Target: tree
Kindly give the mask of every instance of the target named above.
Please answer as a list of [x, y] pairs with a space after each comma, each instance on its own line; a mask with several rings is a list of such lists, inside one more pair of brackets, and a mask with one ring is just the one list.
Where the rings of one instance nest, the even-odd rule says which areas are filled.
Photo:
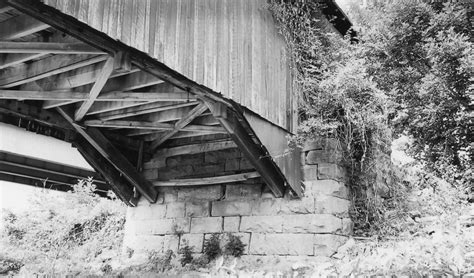
[[[427, 167], [445, 178], [457, 178], [466, 184], [472, 182], [472, 174], [470, 170], [474, 156], [473, 143], [473, 97], [474, 55], [472, 39], [470, 35], [470, 23], [467, 17], [465, 7], [452, 2], [428, 4], [421, 1], [399, 1], [387, 2], [370, 10], [371, 17], [362, 15], [360, 40], [365, 50], [365, 64], [376, 85], [387, 94], [392, 101], [390, 122], [396, 134], [406, 133], [414, 138], [413, 154], [425, 162]], [[446, 175], [447, 167], [454, 170]]]

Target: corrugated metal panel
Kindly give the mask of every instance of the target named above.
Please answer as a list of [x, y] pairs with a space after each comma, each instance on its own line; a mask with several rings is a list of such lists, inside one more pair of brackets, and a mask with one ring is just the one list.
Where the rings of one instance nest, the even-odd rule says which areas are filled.
[[285, 128], [292, 126], [294, 108], [292, 94], [285, 42], [279, 34], [270, 12], [265, 8], [266, 0], [60, 0], [45, 0], [45, 3], [73, 16], [116, 39], [147, 53], [190, 78], [233, 99], [274, 123]]

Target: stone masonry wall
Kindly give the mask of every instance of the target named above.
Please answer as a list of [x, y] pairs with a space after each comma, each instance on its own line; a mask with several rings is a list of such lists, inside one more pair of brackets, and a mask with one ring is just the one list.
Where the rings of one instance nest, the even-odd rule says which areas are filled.
[[124, 250], [131, 248], [136, 253], [145, 253], [152, 250], [160, 252], [171, 250], [176, 253], [183, 246], [184, 242], [193, 247], [196, 253], [202, 253], [204, 240], [212, 233], [231, 233], [240, 237], [246, 245], [246, 255], [311, 256], [332, 256], [352, 232], [352, 223], [349, 217], [349, 192], [345, 184], [345, 171], [339, 164], [341, 157], [336, 141], [328, 139], [314, 141], [305, 146], [302, 153], [302, 168], [305, 187], [305, 196], [300, 199], [292, 199], [288, 196], [276, 199], [258, 178], [254, 184], [235, 184], [173, 189], [160, 188], [161, 196], [159, 203], [150, 204], [142, 198], [137, 207], [128, 209], [125, 227]]

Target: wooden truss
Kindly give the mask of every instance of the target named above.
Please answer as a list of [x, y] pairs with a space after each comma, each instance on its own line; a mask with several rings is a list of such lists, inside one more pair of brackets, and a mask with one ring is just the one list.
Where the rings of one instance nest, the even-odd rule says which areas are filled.
[[[72, 141], [84, 157], [109, 183], [120, 198], [129, 205], [137, 203], [135, 198], [138, 192], [150, 202], [155, 202], [157, 198], [156, 186], [165, 186], [211, 184], [240, 181], [253, 178], [262, 177], [276, 197], [281, 197], [289, 187], [284, 175], [258, 139], [235, 102], [189, 79], [146, 54], [117, 41], [81, 22], [38, 1], [26, 0], [9, 0], [0, 2], [0, 15], [4, 20], [0, 22], [0, 114], [37, 121], [42, 124], [63, 130], [69, 135], [63, 139]], [[223, 134], [234, 141], [233, 147], [238, 147], [255, 168], [256, 172], [242, 173], [229, 176], [187, 180], [162, 181], [145, 179], [140, 171], [143, 159], [160, 152], [170, 140], [187, 139], [194, 143], [199, 143], [200, 138], [219, 135]]]

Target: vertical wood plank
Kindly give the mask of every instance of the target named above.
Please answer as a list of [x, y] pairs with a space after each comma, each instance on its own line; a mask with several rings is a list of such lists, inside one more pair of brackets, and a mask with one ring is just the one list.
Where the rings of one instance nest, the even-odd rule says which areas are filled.
[[177, 1], [173, 0], [166, 1], [167, 11], [165, 27], [164, 48], [164, 55], [163, 60], [166, 65], [172, 68], [174, 68], [176, 42], [175, 38], [176, 34], [177, 7]]
[[150, 38], [149, 40], [150, 28], [150, 16], [151, 4], [151, 0], [147, 0], [145, 1], [144, 2], [144, 23], [143, 21], [144, 26], [143, 33], [144, 31], [143, 38], [143, 51], [147, 53], [151, 53], [149, 51], [149, 44]]
[[228, 22], [229, 22], [228, 11], [228, 0], [221, 0], [217, 2], [217, 11], [216, 24], [217, 28], [216, 33], [217, 37], [216, 46], [217, 55], [216, 70], [216, 76], [217, 82], [216, 86], [217, 90], [227, 96], [228, 95], [229, 67], [228, 59], [229, 55], [229, 47], [228, 43], [229, 39]]
[[179, 60], [179, 55], [183, 55], [185, 54], [180, 52], [180, 46], [179, 44], [182, 33], [180, 29], [182, 24], [181, 19], [182, 18], [181, 13], [182, 0], [175, 0], [176, 4], [176, 10], [175, 15], [176, 13], [175, 22], [175, 33], [173, 37], [174, 46], [173, 50], [173, 54], [172, 67], [181, 72], [182, 72], [182, 68], [180, 67]]
[[155, 41], [155, 35], [157, 35], [158, 28], [157, 25], [157, 17], [156, 15], [159, 1], [155, 0], [154, 0], [150, 2], [149, 23], [148, 40], [149, 38], [148, 45], [148, 52], [151, 56], [156, 58]]
[[254, 0], [244, 0], [244, 8], [243, 17], [245, 26], [244, 37], [244, 51], [243, 60], [244, 58], [243, 66], [243, 87], [242, 94], [243, 94], [244, 106], [251, 107], [251, 100], [252, 69], [252, 32], [253, 34], [252, 25], [251, 3]]
[[131, 38], [131, 32], [132, 28], [131, 27], [132, 23], [132, 19], [133, 13], [132, 15], [133, 7], [133, 1], [129, 0], [123, 0], [122, 11], [122, 21], [123, 23], [121, 33], [121, 41], [125, 43], [126, 44], [130, 44]]
[[194, 57], [193, 53], [195, 45], [194, 44], [194, 34], [193, 29], [195, 22], [195, 8], [194, 10], [196, 0], [189, 0], [188, 2], [187, 0], [188, 12], [188, 16], [186, 28], [187, 37], [186, 38], [186, 58], [184, 62], [186, 64], [185, 67], [186, 68], [185, 72], [186, 76], [192, 78], [193, 74], [194, 65], [195, 65], [194, 61]]
[[252, 26], [252, 51], [251, 55], [252, 61], [252, 73], [251, 92], [250, 99], [251, 97], [251, 102], [250, 106], [255, 112], [260, 113], [261, 108], [259, 95], [262, 90], [262, 84], [263, 80], [261, 75], [262, 71], [261, 63], [262, 57], [261, 53], [262, 49], [261, 40], [262, 32], [261, 23], [262, 25], [260, 10], [259, 12], [260, 5], [260, 1], [251, 1], [252, 18], [251, 22]]
[[80, 7], [78, 17], [79, 20], [86, 23], [88, 22], [88, 11], [89, 1], [85, 0], [80, 0]]
[[104, 3], [104, 11], [102, 19], [101, 28], [102, 31], [110, 35], [112, 35], [112, 34], [109, 29], [109, 19], [110, 15], [113, 11], [113, 7], [111, 5], [111, 0], [105, 0]]
[[232, 76], [231, 74], [232, 83], [230, 93], [230, 97], [234, 99], [235, 101], [240, 102], [240, 81], [241, 68], [240, 64], [241, 60], [241, 46], [240, 42], [241, 34], [240, 18], [241, 10], [241, 1], [232, 1], [232, 9], [231, 7], [232, 15], [231, 14], [232, 22], [232, 37], [231, 48], [232, 56], [230, 65], [232, 69]]
[[205, 17], [205, 4], [203, 0], [199, 0], [195, 2], [196, 4], [195, 8], [196, 14], [196, 19], [194, 31], [194, 52], [193, 54], [195, 63], [194, 72], [194, 80], [198, 83], [202, 84], [204, 81], [204, 36], [203, 36]]
[[190, 22], [192, 3], [188, 0], [181, 0], [180, 7], [179, 15], [180, 20], [179, 27], [179, 34], [177, 46], [177, 64], [180, 70], [180, 72], [189, 77], [189, 64], [192, 51], [190, 38], [190, 32], [191, 28]]
[[155, 33], [155, 42], [154, 46], [155, 50], [155, 55], [154, 57], [161, 61], [163, 61], [164, 51], [164, 42], [163, 44], [165, 25], [164, 27], [165, 22], [166, 8], [165, 3], [166, 5], [166, 0], [157, 0], [158, 4], [156, 16], [156, 22], [157, 22], [156, 26], [157, 30]]
[[204, 31], [205, 39], [205, 47], [204, 54], [205, 52], [204, 75], [204, 84], [211, 88], [216, 88], [214, 83], [215, 79], [215, 72], [216, 68], [215, 63], [216, 54], [215, 49], [216, 36], [215, 33], [216, 29], [215, 24], [215, 18], [216, 14], [215, 5], [216, 4], [215, 0], [206, 0], [205, 15], [205, 27]]

